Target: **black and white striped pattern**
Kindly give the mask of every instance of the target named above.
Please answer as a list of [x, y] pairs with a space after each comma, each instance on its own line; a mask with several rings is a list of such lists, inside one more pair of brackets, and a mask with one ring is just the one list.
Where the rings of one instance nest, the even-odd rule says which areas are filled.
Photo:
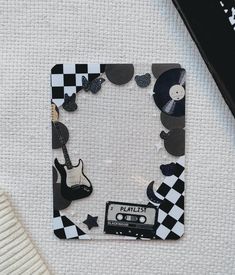
[[47, 268], [34, 245], [32, 244], [31, 240], [22, 226], [17, 217], [6, 194], [0, 189], [0, 274], [38, 274], [47, 275], [51, 274]]

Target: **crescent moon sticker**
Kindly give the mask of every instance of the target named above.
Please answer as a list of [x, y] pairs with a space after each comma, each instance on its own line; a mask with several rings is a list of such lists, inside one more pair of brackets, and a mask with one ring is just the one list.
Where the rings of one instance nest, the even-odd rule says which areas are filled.
[[154, 189], [154, 181], [152, 181], [148, 186], [146, 192], [148, 198], [153, 205], [158, 206], [160, 205], [158, 204], [160, 204], [162, 200], [159, 198], [157, 193]]

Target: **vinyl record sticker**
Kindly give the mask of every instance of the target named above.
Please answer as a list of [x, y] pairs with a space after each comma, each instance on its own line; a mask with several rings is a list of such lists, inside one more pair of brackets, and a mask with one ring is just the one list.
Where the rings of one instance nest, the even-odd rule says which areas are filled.
[[165, 127], [170, 130], [172, 129], [179, 128], [184, 128], [185, 126], [185, 116], [181, 116], [177, 117], [168, 115], [162, 112], [161, 113], [160, 118], [162, 123], [164, 126]]
[[185, 70], [180, 68], [176, 68], [167, 71], [162, 74], [157, 80], [154, 87], [154, 95], [153, 95], [155, 103], [160, 110], [165, 113], [172, 116], [185, 116]]
[[107, 64], [106, 67], [105, 72], [108, 79], [108, 80], [114, 84], [118, 85], [122, 85], [128, 83], [132, 78], [134, 74], [134, 68], [133, 64]]
[[185, 153], [185, 130], [183, 129], [173, 129], [166, 133], [163, 130], [160, 135], [160, 136], [164, 141], [164, 145], [167, 152], [172, 155], [177, 156], [183, 156]]
[[[62, 148], [62, 143], [65, 144], [66, 144], [69, 138], [69, 133], [68, 129], [64, 124], [60, 122], [55, 122], [57, 123], [52, 123], [52, 148], [55, 149]], [[63, 139], [63, 143], [62, 141]]]
[[158, 64], [153, 63], [152, 66], [152, 72], [155, 78], [158, 79], [159, 76], [166, 71], [170, 70], [171, 69], [177, 68], [181, 68], [180, 64], [174, 63], [165, 64], [161, 64], [157, 63]]

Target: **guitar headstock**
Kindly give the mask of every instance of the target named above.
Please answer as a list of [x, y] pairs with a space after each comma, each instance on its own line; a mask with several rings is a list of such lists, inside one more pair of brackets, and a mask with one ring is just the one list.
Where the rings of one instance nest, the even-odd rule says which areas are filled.
[[52, 122], [57, 122], [59, 119], [59, 110], [57, 106], [55, 105], [57, 104], [51, 103], [51, 118]]

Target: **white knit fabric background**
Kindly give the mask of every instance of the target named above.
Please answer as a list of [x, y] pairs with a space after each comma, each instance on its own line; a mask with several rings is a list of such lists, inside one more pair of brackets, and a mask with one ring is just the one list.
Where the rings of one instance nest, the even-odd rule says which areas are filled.
[[[169, 0], [108, 0], [82, 0], [6, 1], [0, 0], [0, 56], [1, 64], [0, 69], [1, 81], [0, 122], [1, 126], [0, 135], [1, 156], [0, 175], [1, 187], [12, 197], [12, 203], [20, 218], [53, 274], [234, 274], [235, 236], [234, 238], [235, 222], [234, 208], [235, 178], [234, 162], [235, 158], [235, 135], [234, 120], [176, 10]], [[131, 241], [60, 241], [52, 234], [52, 202], [50, 112], [49, 76], [50, 68], [57, 63], [84, 63], [89, 62], [131, 62], [135, 63], [168, 62], [177, 62], [187, 69], [187, 124], [186, 161], [187, 165], [186, 186], [186, 233], [180, 241], [135, 242]]]
[[19, 221], [16, 216], [7, 196], [0, 189], [0, 274], [39, 274], [48, 275], [50, 274], [42, 259], [38, 253], [24, 229]]

